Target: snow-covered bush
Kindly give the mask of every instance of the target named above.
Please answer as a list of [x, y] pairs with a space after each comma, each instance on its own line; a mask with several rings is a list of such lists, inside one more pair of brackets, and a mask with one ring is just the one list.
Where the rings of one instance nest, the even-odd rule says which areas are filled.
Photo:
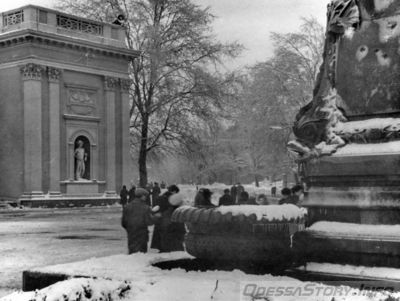
[[118, 301], [124, 299], [131, 291], [131, 287], [130, 283], [126, 282], [87, 278], [73, 278], [71, 279], [59, 282], [43, 289], [32, 292], [16, 292], [0, 299], [2, 301], [96, 301]]

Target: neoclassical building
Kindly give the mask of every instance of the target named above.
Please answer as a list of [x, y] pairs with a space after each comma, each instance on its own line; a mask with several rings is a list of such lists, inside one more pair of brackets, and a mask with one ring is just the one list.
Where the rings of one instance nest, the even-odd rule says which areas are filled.
[[72, 201], [81, 201], [97, 203], [114, 201], [121, 186], [131, 181], [130, 171], [132, 167], [130, 155], [129, 120], [129, 87], [128, 64], [139, 53], [126, 48], [124, 31], [121, 26], [84, 19], [45, 8], [30, 5], [2, 13], [0, 27], [0, 130], [3, 141], [0, 148], [0, 200], [17, 200], [24, 204], [52, 206]]

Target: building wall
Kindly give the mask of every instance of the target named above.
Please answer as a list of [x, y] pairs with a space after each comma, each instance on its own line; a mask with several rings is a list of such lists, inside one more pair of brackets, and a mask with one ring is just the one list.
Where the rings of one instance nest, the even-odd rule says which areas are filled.
[[15, 199], [19, 197], [24, 188], [23, 183], [24, 150], [23, 119], [24, 117], [23, 112], [21, 78], [19, 67], [15, 66], [10, 68], [0, 70], [0, 89], [1, 93], [0, 102], [0, 135], [2, 139], [0, 150], [0, 199]]

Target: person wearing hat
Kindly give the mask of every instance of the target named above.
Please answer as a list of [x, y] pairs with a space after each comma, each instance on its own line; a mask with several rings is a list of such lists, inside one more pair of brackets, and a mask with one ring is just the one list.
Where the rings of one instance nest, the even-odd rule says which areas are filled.
[[195, 207], [214, 207], [216, 206], [211, 203], [211, 197], [213, 193], [213, 192], [206, 188], [201, 188], [198, 192], [195, 197]]
[[170, 185], [167, 191], [157, 198], [153, 204], [153, 208], [156, 208], [158, 205], [159, 210], [158, 211], [162, 216], [160, 220], [156, 221], [155, 225], [151, 244], [151, 248], [160, 250], [160, 252], [169, 252], [170, 248], [166, 239], [168, 231], [168, 227], [170, 223], [170, 220], [172, 213], [175, 209], [169, 202], [170, 197], [180, 192], [178, 186], [174, 185]]
[[135, 195], [133, 200], [126, 205], [123, 209], [122, 221], [121, 223], [123, 228], [125, 228], [127, 232], [128, 244], [128, 248], [129, 254], [140, 252], [147, 253], [147, 248], [149, 236], [148, 226], [154, 224], [155, 220], [161, 216], [158, 214], [153, 214], [152, 210], [146, 203], [149, 193], [146, 189], [140, 188], [135, 189]]

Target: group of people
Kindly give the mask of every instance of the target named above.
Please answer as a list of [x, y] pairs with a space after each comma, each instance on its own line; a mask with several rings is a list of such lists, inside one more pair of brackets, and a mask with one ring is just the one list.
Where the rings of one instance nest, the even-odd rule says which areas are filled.
[[[144, 189], [146, 189], [149, 193], [146, 198], [146, 201], [147, 205], [151, 206], [160, 195], [161, 193], [161, 189], [165, 189], [166, 185], [164, 181], [162, 181], [160, 185], [157, 181], [153, 183], [152, 182], [147, 185]], [[135, 198], [135, 194], [136, 186], [132, 184], [130, 189], [128, 191], [126, 185], [123, 185], [123, 186], [120, 192], [121, 205], [124, 206], [129, 202], [130, 202]]]
[[[184, 245], [183, 244], [186, 231], [184, 223], [173, 222], [171, 219], [173, 213], [183, 202], [183, 197], [179, 192], [178, 186], [174, 185], [169, 186], [166, 192], [161, 194], [161, 187], [155, 182], [151, 189], [147, 188], [137, 188], [134, 186], [128, 191], [124, 185], [121, 191], [121, 202], [123, 206], [122, 225], [127, 230], [129, 254], [139, 252], [147, 252], [149, 237], [148, 226], [155, 224], [151, 244], [151, 248], [157, 249], [161, 252], [184, 251]], [[260, 194], [257, 198], [249, 194], [239, 182], [230, 189], [225, 189], [223, 194], [219, 199], [218, 206], [241, 205], [269, 205], [266, 194]], [[305, 191], [301, 185], [296, 185], [291, 188], [283, 188], [281, 192], [282, 196], [278, 204], [293, 204], [297, 205], [302, 199]], [[194, 201], [195, 207], [207, 208], [216, 206], [211, 202], [212, 192], [206, 188], [200, 188], [197, 192]]]
[[[249, 194], [239, 182], [231, 187], [231, 189], [225, 189], [223, 195], [219, 199], [218, 206], [241, 205], [268, 205], [269, 203], [265, 194], [258, 195], [258, 197], [254, 196], [250, 196]], [[195, 207], [211, 207], [215, 206], [211, 201], [212, 193], [213, 192], [206, 188], [200, 188], [197, 193], [195, 197], [194, 204]]]
[[298, 205], [301, 200], [302, 202], [302, 200], [304, 196], [304, 190], [303, 186], [299, 185], [294, 185], [291, 189], [286, 187], [281, 190], [281, 192], [282, 198], [280, 199], [278, 203], [281, 204], [291, 204]]
[[[121, 191], [121, 202], [123, 205], [122, 222], [122, 227], [126, 229], [128, 238], [128, 248], [129, 254], [140, 252], [147, 252], [149, 237], [148, 226], [155, 224], [151, 244], [151, 248], [157, 249], [161, 252], [184, 251], [183, 243], [186, 230], [183, 223], [172, 222], [171, 218], [173, 211], [181, 205], [183, 201], [182, 197], [179, 193], [179, 188], [175, 185], [171, 185], [166, 192], [160, 195], [160, 193], [149, 195], [154, 191], [143, 188], [130, 189], [127, 195]], [[122, 200], [122, 194], [127, 199], [125, 204]]]

